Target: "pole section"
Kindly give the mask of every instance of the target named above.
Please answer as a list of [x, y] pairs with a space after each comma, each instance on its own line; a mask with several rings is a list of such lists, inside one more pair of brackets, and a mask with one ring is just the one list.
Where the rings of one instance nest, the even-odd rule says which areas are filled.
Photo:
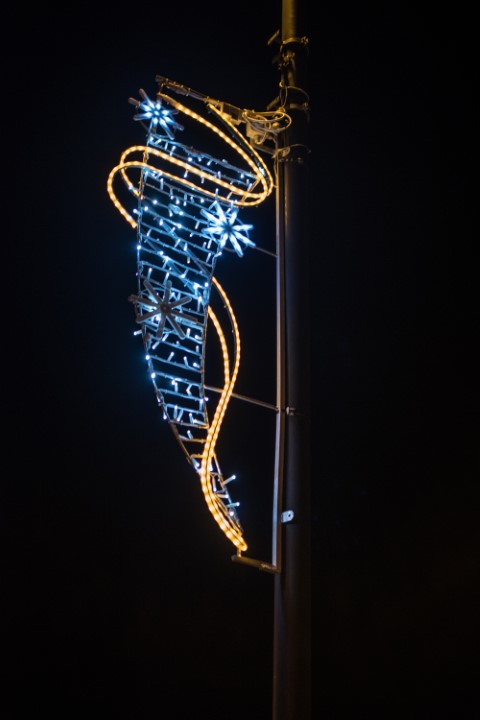
[[298, 11], [299, 1], [283, 0], [281, 42], [279, 57], [280, 81], [280, 105], [291, 118], [291, 125], [280, 136], [276, 162], [277, 174], [277, 244], [280, 271], [276, 280], [284, 285], [278, 294], [283, 297], [283, 354], [285, 366], [278, 371], [284, 379], [284, 443], [281, 535], [281, 569], [274, 579], [273, 679], [273, 720], [311, 720], [312, 709], [311, 690], [311, 574], [310, 441], [310, 391], [309, 256], [308, 143], [309, 105], [306, 91], [308, 43], [303, 31], [303, 19]]

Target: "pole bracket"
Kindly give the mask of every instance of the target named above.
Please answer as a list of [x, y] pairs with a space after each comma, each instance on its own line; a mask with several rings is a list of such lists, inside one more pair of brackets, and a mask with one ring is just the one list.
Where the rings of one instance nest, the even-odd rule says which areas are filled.
[[280, 573], [280, 568], [272, 563], [261, 561], [255, 559], [242, 556], [240, 552], [235, 555], [231, 556], [232, 561], [253, 567], [254, 567], [260, 570], [268, 572], [272, 574], [276, 574]]
[[290, 522], [294, 519], [294, 513], [292, 510], [288, 510], [281, 513], [281, 522], [284, 524]]

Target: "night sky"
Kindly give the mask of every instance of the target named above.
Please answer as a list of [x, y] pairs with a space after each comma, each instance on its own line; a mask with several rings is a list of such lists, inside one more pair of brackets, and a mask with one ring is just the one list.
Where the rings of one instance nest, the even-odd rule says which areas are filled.
[[[7, 720], [76, 718], [262, 720], [271, 719], [273, 576], [230, 561], [234, 550], [208, 512], [198, 481], [158, 408], [128, 296], [136, 290], [136, 236], [108, 199], [105, 182], [124, 149], [145, 140], [129, 100], [142, 88], [153, 98], [158, 74], [239, 107], [264, 111], [278, 93], [279, 74], [269, 40], [281, 24], [281, 2], [225, 3], [142, 4], [108, 10], [90, 2], [19, 10], [3, 31], [17, 35], [16, 48], [5, 64], [6, 142], [13, 150], [15, 204], [8, 212], [4, 346], [7, 443], [3, 476], [3, 593], [9, 605], [2, 615], [3, 648], [8, 667], [0, 715]], [[309, 17], [311, 291], [312, 455], [313, 704], [320, 718], [474, 717], [479, 683], [473, 661], [478, 652], [479, 468], [477, 368], [478, 296], [466, 178], [471, 91], [469, 72], [469, 16], [440, 17], [414, 3], [320, 3], [315, 19]], [[233, 490], [252, 557], [269, 562], [274, 413], [239, 401], [229, 409], [219, 453], [238, 478]], [[218, 271], [235, 308], [243, 340], [237, 392], [274, 403], [274, 286], [271, 259], [249, 250], [242, 259], [228, 253]], [[244, 215], [259, 246], [275, 246], [274, 197]]]

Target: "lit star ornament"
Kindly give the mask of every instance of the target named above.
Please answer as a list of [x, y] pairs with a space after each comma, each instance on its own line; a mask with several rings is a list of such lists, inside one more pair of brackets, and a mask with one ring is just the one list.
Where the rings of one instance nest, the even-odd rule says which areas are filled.
[[186, 304], [192, 298], [185, 296], [170, 301], [172, 284], [168, 281], [165, 288], [164, 297], [162, 298], [157, 294], [149, 281], [144, 278], [144, 285], [150, 297], [151, 298], [134, 295], [129, 295], [129, 300], [138, 306], [146, 308], [154, 308], [148, 312], [136, 315], [136, 323], [144, 323], [152, 318], [158, 317], [159, 323], [156, 332], [156, 338], [162, 339], [165, 329], [165, 325], [167, 320], [176, 334], [182, 339], [185, 338], [185, 332], [176, 319], [177, 317], [198, 324], [194, 318], [184, 313], [179, 306]]
[[253, 225], [245, 224], [235, 224], [238, 213], [238, 208], [233, 207], [225, 211], [217, 200], [212, 206], [213, 212], [203, 209], [202, 208], [201, 213], [211, 224], [202, 231], [212, 237], [218, 242], [219, 250], [223, 249], [229, 240], [230, 241], [236, 253], [241, 257], [243, 256], [243, 250], [239, 242], [243, 242], [247, 246], [255, 247], [255, 243], [251, 241], [246, 233], [253, 228]]
[[177, 111], [163, 106], [161, 100], [152, 101], [148, 96], [144, 90], [140, 89], [139, 92], [143, 99], [141, 102], [131, 99], [132, 104], [135, 104], [140, 111], [134, 116], [134, 120], [149, 120], [154, 132], [158, 132], [159, 125], [170, 139], [174, 139], [174, 130], [184, 130], [182, 126], [174, 120], [173, 115], [177, 114]]

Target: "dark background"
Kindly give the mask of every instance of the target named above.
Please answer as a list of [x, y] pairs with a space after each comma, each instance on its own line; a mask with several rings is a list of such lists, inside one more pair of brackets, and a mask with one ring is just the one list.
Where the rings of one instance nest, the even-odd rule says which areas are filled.
[[[13, 152], [15, 203], [8, 211], [4, 351], [10, 362], [4, 374], [7, 436], [3, 480], [7, 610], [2, 616], [8, 690], [2, 717], [22, 720], [40, 714], [52, 718], [190, 718], [267, 720], [271, 717], [273, 576], [231, 562], [232, 549], [208, 513], [196, 478], [162, 418], [145, 367], [128, 295], [136, 290], [135, 236], [108, 199], [106, 181], [122, 150], [145, 139], [127, 100], [143, 88], [154, 97], [157, 73], [240, 107], [263, 111], [278, 92], [279, 75], [268, 40], [281, 25], [281, 2], [149, 5], [110, 8], [90, 3], [19, 8], [3, 32], [15, 36], [15, 49], [5, 58], [7, 145]], [[478, 686], [473, 660], [478, 653], [478, 413], [477, 376], [478, 306], [467, 177], [471, 107], [469, 17], [459, 7], [450, 16], [417, 4], [321, 3], [308, 18], [311, 125], [311, 268], [313, 636], [314, 707], [319, 717], [476, 717]], [[258, 252], [240, 259], [230, 254], [219, 269], [238, 315], [243, 345], [238, 391], [273, 403], [273, 271]], [[269, 561], [272, 437], [270, 412], [234, 404], [224, 431], [224, 457], [239, 479], [232, 494], [241, 498], [240, 516], [253, 557]], [[271, 247], [276, 231], [272, 198], [251, 215], [257, 244]]]

